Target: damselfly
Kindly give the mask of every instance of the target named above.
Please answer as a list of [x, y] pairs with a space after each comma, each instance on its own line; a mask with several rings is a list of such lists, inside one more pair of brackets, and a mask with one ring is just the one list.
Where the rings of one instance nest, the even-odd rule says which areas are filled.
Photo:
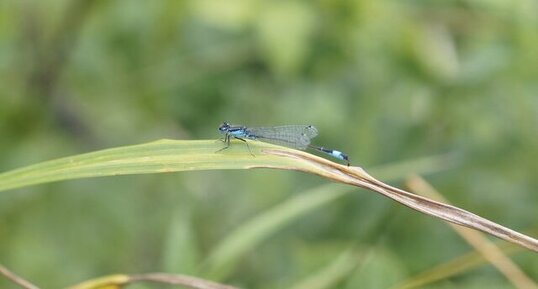
[[345, 161], [349, 167], [349, 160], [347, 155], [339, 151], [311, 145], [311, 139], [318, 135], [317, 129], [311, 125], [289, 125], [270, 127], [260, 127], [250, 128], [245, 126], [235, 125], [231, 125], [225, 121], [219, 126], [219, 130], [224, 136], [223, 140], [227, 145], [219, 151], [226, 149], [230, 146], [230, 140], [232, 137], [239, 140], [244, 141], [249, 149], [246, 139], [257, 140], [274, 144], [281, 145], [292, 148], [303, 150], [310, 148], [327, 154], [344, 161]]

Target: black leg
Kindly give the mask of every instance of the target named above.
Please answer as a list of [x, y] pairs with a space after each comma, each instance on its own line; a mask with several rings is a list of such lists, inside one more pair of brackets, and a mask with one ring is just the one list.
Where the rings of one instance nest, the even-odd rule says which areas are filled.
[[235, 138], [244, 142], [245, 142], [245, 145], [246, 143], [248, 149], [250, 153], [253, 157], [255, 156], [252, 152], [248, 143], [245, 139], [237, 137], [235, 137]]
[[[217, 152], [223, 151], [224, 150], [230, 147], [231, 138], [232, 136], [228, 134], [226, 134], [223, 140], [226, 144], [226, 146], [216, 151]], [[252, 156], [255, 156], [252, 152], [248, 143], [245, 139], [239, 137], [235, 137], [234, 135], [234, 139], [237, 139], [242, 141], [246, 144], [249, 151]]]
[[228, 148], [229, 148], [230, 144], [230, 135], [228, 134], [226, 134], [223, 140], [222, 138], [222, 141], [225, 142], [226, 146], [216, 151], [217, 152], [223, 151], [224, 150]]

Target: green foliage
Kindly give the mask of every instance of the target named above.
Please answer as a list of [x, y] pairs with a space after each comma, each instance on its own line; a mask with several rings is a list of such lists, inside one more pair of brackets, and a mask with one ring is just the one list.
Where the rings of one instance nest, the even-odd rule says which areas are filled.
[[[538, 33], [537, 2], [465, 1], [262, 1], [258, 0], [126, 1], [6, 0], [0, 2], [0, 171], [105, 148], [136, 144], [161, 139], [218, 139], [217, 125], [224, 120], [250, 125], [315, 124], [321, 132], [315, 143], [347, 152], [353, 163], [368, 168], [447, 153], [458, 157], [457, 170], [445, 170], [430, 177], [433, 183], [451, 202], [516, 229], [532, 228], [536, 224], [538, 153], [538, 84]], [[114, 177], [59, 182], [0, 193], [0, 263], [46, 288], [56, 288], [94, 277], [115, 273], [163, 271], [206, 275], [204, 260], [253, 217], [270, 208], [284, 206], [291, 196], [320, 187], [322, 180], [295, 172], [261, 170], [201, 172]], [[351, 244], [380, 247], [369, 258], [380, 256], [364, 273], [354, 273], [338, 282], [376, 286], [375, 277], [386, 268], [402, 279], [466, 252], [469, 247], [442, 224], [408, 210], [391, 207], [389, 201], [371, 194], [357, 194], [319, 206], [304, 217], [284, 219], [278, 230], [261, 237], [238, 258], [224, 281], [248, 288], [290, 287], [334, 264], [348, 264], [346, 257]], [[499, 275], [495, 270], [471, 271], [443, 288], [461, 288]], [[536, 261], [529, 257], [522, 266], [536, 280]], [[316, 258], [321, 248], [329, 248], [333, 258]], [[391, 177], [420, 169], [415, 161], [402, 173], [391, 173]], [[362, 255], [362, 246], [349, 254]]]

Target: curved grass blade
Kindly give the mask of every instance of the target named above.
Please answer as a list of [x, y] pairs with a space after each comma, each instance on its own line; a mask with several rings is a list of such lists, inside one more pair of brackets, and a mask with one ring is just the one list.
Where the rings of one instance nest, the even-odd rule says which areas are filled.
[[[404, 289], [421, 288], [442, 280], [450, 278], [487, 264], [487, 260], [478, 251], [471, 251], [447, 262], [440, 264], [407, 279], [389, 288], [392, 289]], [[511, 255], [522, 251], [522, 247], [518, 247], [510, 243], [503, 244], [497, 244], [505, 255]]]
[[[530, 278], [509, 258], [504, 254], [500, 248], [495, 245], [484, 236], [476, 231], [461, 227], [448, 223], [448, 225], [478, 252], [484, 256], [491, 264], [493, 266], [509, 280], [515, 288], [519, 288], [538, 289], [538, 285]], [[412, 191], [419, 194], [447, 204], [449, 203], [440, 192], [439, 192], [428, 183], [421, 177], [417, 175], [412, 175], [406, 179], [406, 186]]]
[[[234, 264], [247, 252], [254, 249], [262, 242], [287, 225], [315, 210], [319, 209], [351, 192], [352, 187], [343, 187], [336, 184], [328, 184], [308, 190], [296, 195], [268, 210], [260, 213], [250, 220], [242, 224], [229, 234], [209, 253], [202, 270], [206, 275], [218, 280], [222, 280], [235, 268]], [[427, 174], [441, 170], [440, 164], [447, 164], [447, 155], [420, 159], [413, 161], [408, 161], [386, 165], [382, 167], [373, 169], [378, 175], [385, 176], [389, 179], [403, 178], [410, 170]], [[447, 165], [442, 168], [447, 169]]]
[[336, 288], [339, 282], [349, 276], [352, 271], [364, 260], [367, 254], [353, 249], [348, 249], [342, 253], [326, 266], [319, 271], [291, 287], [293, 289], [317, 289]]
[[253, 157], [244, 143], [237, 141], [226, 150], [217, 153], [224, 145], [220, 140], [198, 140], [192, 141], [161, 140], [144, 144], [107, 149], [40, 163], [0, 174], [0, 191], [44, 183], [72, 179], [121, 175], [172, 172], [197, 170], [244, 169], [259, 167], [290, 168], [305, 167], [305, 163], [299, 163], [289, 158], [276, 156], [262, 153], [261, 150], [265, 148], [282, 148], [277, 146], [254, 141], [249, 141], [252, 152], [255, 156]]
[[259, 215], [250, 221], [244, 224], [228, 235], [209, 255], [202, 269], [209, 276], [217, 280], [222, 279], [230, 273], [234, 268], [233, 264], [248, 251], [253, 249], [263, 240], [267, 238], [278, 230], [302, 216], [324, 205], [341, 197], [351, 191], [349, 187], [335, 186], [331, 184], [322, 186], [298, 195], [271, 209]]
[[0, 191], [48, 182], [71, 179], [104, 176], [132, 174], [172, 172], [190, 170], [269, 168], [296, 170], [317, 175], [333, 181], [364, 188], [381, 194], [419, 212], [456, 224], [478, 230], [538, 252], [538, 240], [505, 227], [457, 207], [434, 201], [391, 186], [376, 179], [359, 167], [347, 167], [305, 152], [259, 142], [251, 142], [251, 148], [235, 145], [225, 151], [215, 152], [223, 146], [216, 140], [194, 141], [184, 141], [162, 140], [146, 144], [109, 149], [46, 162], [7, 172], [0, 174]]
[[152, 283], [157, 283], [171, 285], [179, 285], [184, 288], [199, 289], [239, 289], [239, 288], [227, 285], [217, 283], [207, 280], [186, 275], [169, 274], [161, 273], [145, 273], [147, 274], [133, 275], [126, 275], [120, 274], [101, 277], [94, 279], [88, 280], [70, 287], [67, 289], [121, 289], [131, 284], [144, 282], [145, 283], [151, 282]]

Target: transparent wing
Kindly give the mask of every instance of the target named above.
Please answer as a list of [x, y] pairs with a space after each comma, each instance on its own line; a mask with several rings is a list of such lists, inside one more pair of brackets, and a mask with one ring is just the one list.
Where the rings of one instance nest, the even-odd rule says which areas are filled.
[[317, 129], [313, 126], [309, 125], [287, 125], [285, 126], [267, 127], [247, 128], [248, 135], [255, 139], [270, 143], [303, 150], [307, 148], [311, 141], [318, 133]]

